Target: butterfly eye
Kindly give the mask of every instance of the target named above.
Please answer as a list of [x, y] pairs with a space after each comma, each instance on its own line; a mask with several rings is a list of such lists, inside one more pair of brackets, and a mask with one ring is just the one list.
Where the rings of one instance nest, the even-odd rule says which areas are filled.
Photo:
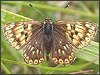
[[53, 22], [50, 22], [50, 24], [53, 24]]
[[46, 24], [46, 21], [44, 21], [43, 24]]

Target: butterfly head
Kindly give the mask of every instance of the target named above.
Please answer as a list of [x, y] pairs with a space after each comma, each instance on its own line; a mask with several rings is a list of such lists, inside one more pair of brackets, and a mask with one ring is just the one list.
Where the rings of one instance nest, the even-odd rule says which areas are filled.
[[51, 19], [47, 17], [44, 21], [43, 24], [45, 25], [49, 25], [47, 24], [51, 25], [52, 23]]

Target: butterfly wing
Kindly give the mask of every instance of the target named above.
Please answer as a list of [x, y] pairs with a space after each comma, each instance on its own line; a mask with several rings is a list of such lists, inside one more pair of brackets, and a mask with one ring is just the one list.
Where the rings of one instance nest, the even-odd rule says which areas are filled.
[[37, 21], [31, 20], [33, 21], [28, 21], [20, 22], [10, 23], [6, 25], [5, 25], [4, 29], [4, 33], [7, 40], [12, 46], [13, 47], [18, 50], [21, 49], [25, 50], [24, 51], [23, 56], [24, 61], [29, 64], [38, 64], [45, 60], [46, 59], [45, 57], [45, 53], [44, 49], [45, 50], [42, 43], [43, 41], [41, 27], [41, 23], [40, 23]]
[[54, 27], [53, 36], [54, 40], [52, 48], [51, 47], [50, 58], [51, 62], [55, 63], [56, 64], [67, 65], [71, 63], [75, 60], [75, 53], [73, 51], [73, 47], [66, 37], [65, 37], [64, 33], [60, 30]]
[[4, 34], [9, 44], [10, 42], [11, 46], [18, 50], [21, 49], [21, 48], [30, 38], [34, 32], [35, 30], [39, 28], [41, 24], [37, 21], [32, 20], [32, 21], [21, 22], [9, 23], [4, 26]]
[[64, 31], [66, 35], [66, 36], [70, 41], [76, 48], [82, 48], [88, 45], [95, 36], [96, 35], [97, 27], [95, 23], [84, 21], [75, 22], [71, 21], [57, 21], [55, 24], [56, 27]]
[[26, 63], [31, 64], [38, 64], [44, 61], [45, 59], [46, 61], [46, 53], [45, 48], [43, 44], [43, 35], [42, 28], [40, 29], [34, 32], [36, 33], [32, 34], [32, 36], [28, 42], [26, 43], [22, 49], [24, 50], [24, 55], [23, 53], [24, 58], [23, 58]]

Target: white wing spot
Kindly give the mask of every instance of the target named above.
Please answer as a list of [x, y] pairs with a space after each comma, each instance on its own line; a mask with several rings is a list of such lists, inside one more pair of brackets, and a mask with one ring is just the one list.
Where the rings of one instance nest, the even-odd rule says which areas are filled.
[[34, 61], [34, 64], [38, 64], [38, 60], [36, 58]]
[[35, 51], [32, 51], [33, 56], [35, 53]]
[[81, 32], [79, 33], [84, 33], [84, 30], [81, 29], [76, 27], [75, 30], [76, 31]]
[[78, 33], [78, 35], [81, 39], [83, 36], [83, 34], [82, 33]]
[[86, 34], [86, 35], [91, 38], [93, 38], [93, 35], [89, 33]]
[[5, 32], [5, 35], [7, 35], [13, 31], [9, 30]]
[[65, 50], [67, 50], [66, 46], [63, 46]]
[[6, 35], [7, 40], [8, 39], [14, 35], [12, 34], [8, 34], [10, 35]]
[[69, 56], [69, 60], [72, 60], [72, 56]]
[[63, 64], [63, 60], [61, 59], [59, 59], [59, 63], [62, 64]]
[[23, 25], [19, 25], [21, 26], [17, 26], [17, 27], [13, 29], [16, 31], [20, 31], [18, 32], [23, 31], [24, 31]]
[[18, 45], [14, 48], [19, 49], [20, 49], [20, 46]]
[[67, 24], [67, 29], [70, 30], [71, 30], [71, 28], [70, 24]]
[[16, 34], [20, 33], [24, 31], [24, 28], [21, 28], [15, 31]]
[[40, 53], [41, 55], [41, 50]]
[[24, 35], [19, 38], [21, 40], [25, 39], [25, 35]]
[[7, 40], [10, 42], [10, 43], [14, 41], [14, 38], [11, 38]]
[[65, 59], [65, 63], [68, 64], [69, 62], [69, 60], [67, 59]]
[[32, 48], [31, 47], [31, 46], [30, 44], [28, 49]]
[[22, 45], [25, 44], [25, 40], [23, 40], [19, 43]]
[[60, 45], [62, 42], [63, 41], [59, 41]]
[[39, 51], [37, 48], [37, 51], [36, 49], [38, 55]]
[[87, 25], [89, 22], [86, 22]]
[[90, 38], [89, 37], [85, 37], [85, 40], [88, 42], [90, 42]]
[[25, 52], [23, 56], [26, 57], [27, 56]]
[[65, 52], [66, 51], [62, 50], [62, 54], [65, 54]]
[[34, 43], [37, 44], [37, 41]]
[[14, 48], [17, 44], [17, 42], [13, 42], [11, 43]]
[[44, 58], [40, 58], [41, 61], [44, 61]]
[[74, 55], [73, 51], [71, 54], [72, 58]]
[[83, 41], [81, 41], [82, 45], [87, 46], [89, 44], [87, 42]]
[[[78, 26], [80, 25], [81, 26], [82, 25], [81, 22], [77, 22]], [[75, 24], [75, 26], [76, 26], [76, 25]]]
[[17, 33], [19, 34], [16, 34], [16, 38], [19, 38], [21, 35], [21, 33]]
[[78, 41], [74, 39], [73, 38], [73, 42], [76, 46], [78, 42]]
[[91, 25], [89, 24], [85, 24], [86, 27], [91, 28]]
[[28, 64], [29, 57], [28, 55], [25, 59], [25, 60]]
[[45, 60], [42, 58], [40, 58], [39, 63], [40, 63]]
[[73, 35], [73, 37], [77, 40], [79, 40], [79, 37], [77, 35]]
[[96, 33], [92, 30], [87, 30], [92, 34]]
[[15, 25], [15, 23], [12, 23], [8, 26], [11, 28], [13, 28]]
[[7, 27], [4, 29], [8, 30], [11, 28]]
[[31, 52], [34, 48], [35, 47], [31, 47]]
[[92, 28], [90, 29], [95, 30], [95, 27], [93, 26], [90, 27]]
[[28, 24], [28, 26], [27, 30], [31, 30], [32, 28], [31, 29], [32, 24]]
[[77, 58], [75, 57], [74, 57], [73, 61]]
[[67, 45], [66, 43], [66, 47], [69, 49], [68, 43]]
[[62, 50], [58, 49], [58, 52], [61, 53], [61, 51]]
[[29, 64], [33, 64], [33, 62], [30, 58], [29, 63]]
[[56, 64], [58, 62], [57, 58], [52, 58], [52, 59]]

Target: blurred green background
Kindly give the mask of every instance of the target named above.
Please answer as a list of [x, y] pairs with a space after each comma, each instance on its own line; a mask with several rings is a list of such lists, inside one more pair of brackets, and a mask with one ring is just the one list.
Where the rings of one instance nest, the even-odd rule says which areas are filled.
[[45, 61], [44, 63], [37, 65], [29, 65], [25, 63], [24, 62], [22, 59], [22, 50], [18, 51], [17, 51], [9, 45], [5, 39], [3, 32], [3, 26], [8, 23], [11, 22], [24, 21], [33, 19], [42, 22], [44, 19], [44, 17], [35, 10], [30, 7], [29, 4], [30, 3], [37, 9], [47, 17], [49, 17], [51, 18], [53, 22], [57, 20], [75, 20], [73, 21], [87, 20], [91, 21], [97, 24], [98, 26], [99, 22], [99, 2], [97, 1], [72, 1], [71, 5], [67, 8], [63, 8], [68, 4], [69, 1], [1, 1], [1, 72], [4, 74], [66, 74], [70, 73], [71, 74], [80, 73], [84, 73], [89, 74], [87, 73], [94, 74], [98, 74], [99, 72], [99, 46], [98, 37], [99, 39], [98, 31], [96, 37], [91, 43], [88, 47], [82, 48], [84, 49], [75, 50], [77, 59], [76, 58], [75, 62], [68, 66], [64, 66], [50, 67], [50, 64], [49, 66], [48, 61]]

